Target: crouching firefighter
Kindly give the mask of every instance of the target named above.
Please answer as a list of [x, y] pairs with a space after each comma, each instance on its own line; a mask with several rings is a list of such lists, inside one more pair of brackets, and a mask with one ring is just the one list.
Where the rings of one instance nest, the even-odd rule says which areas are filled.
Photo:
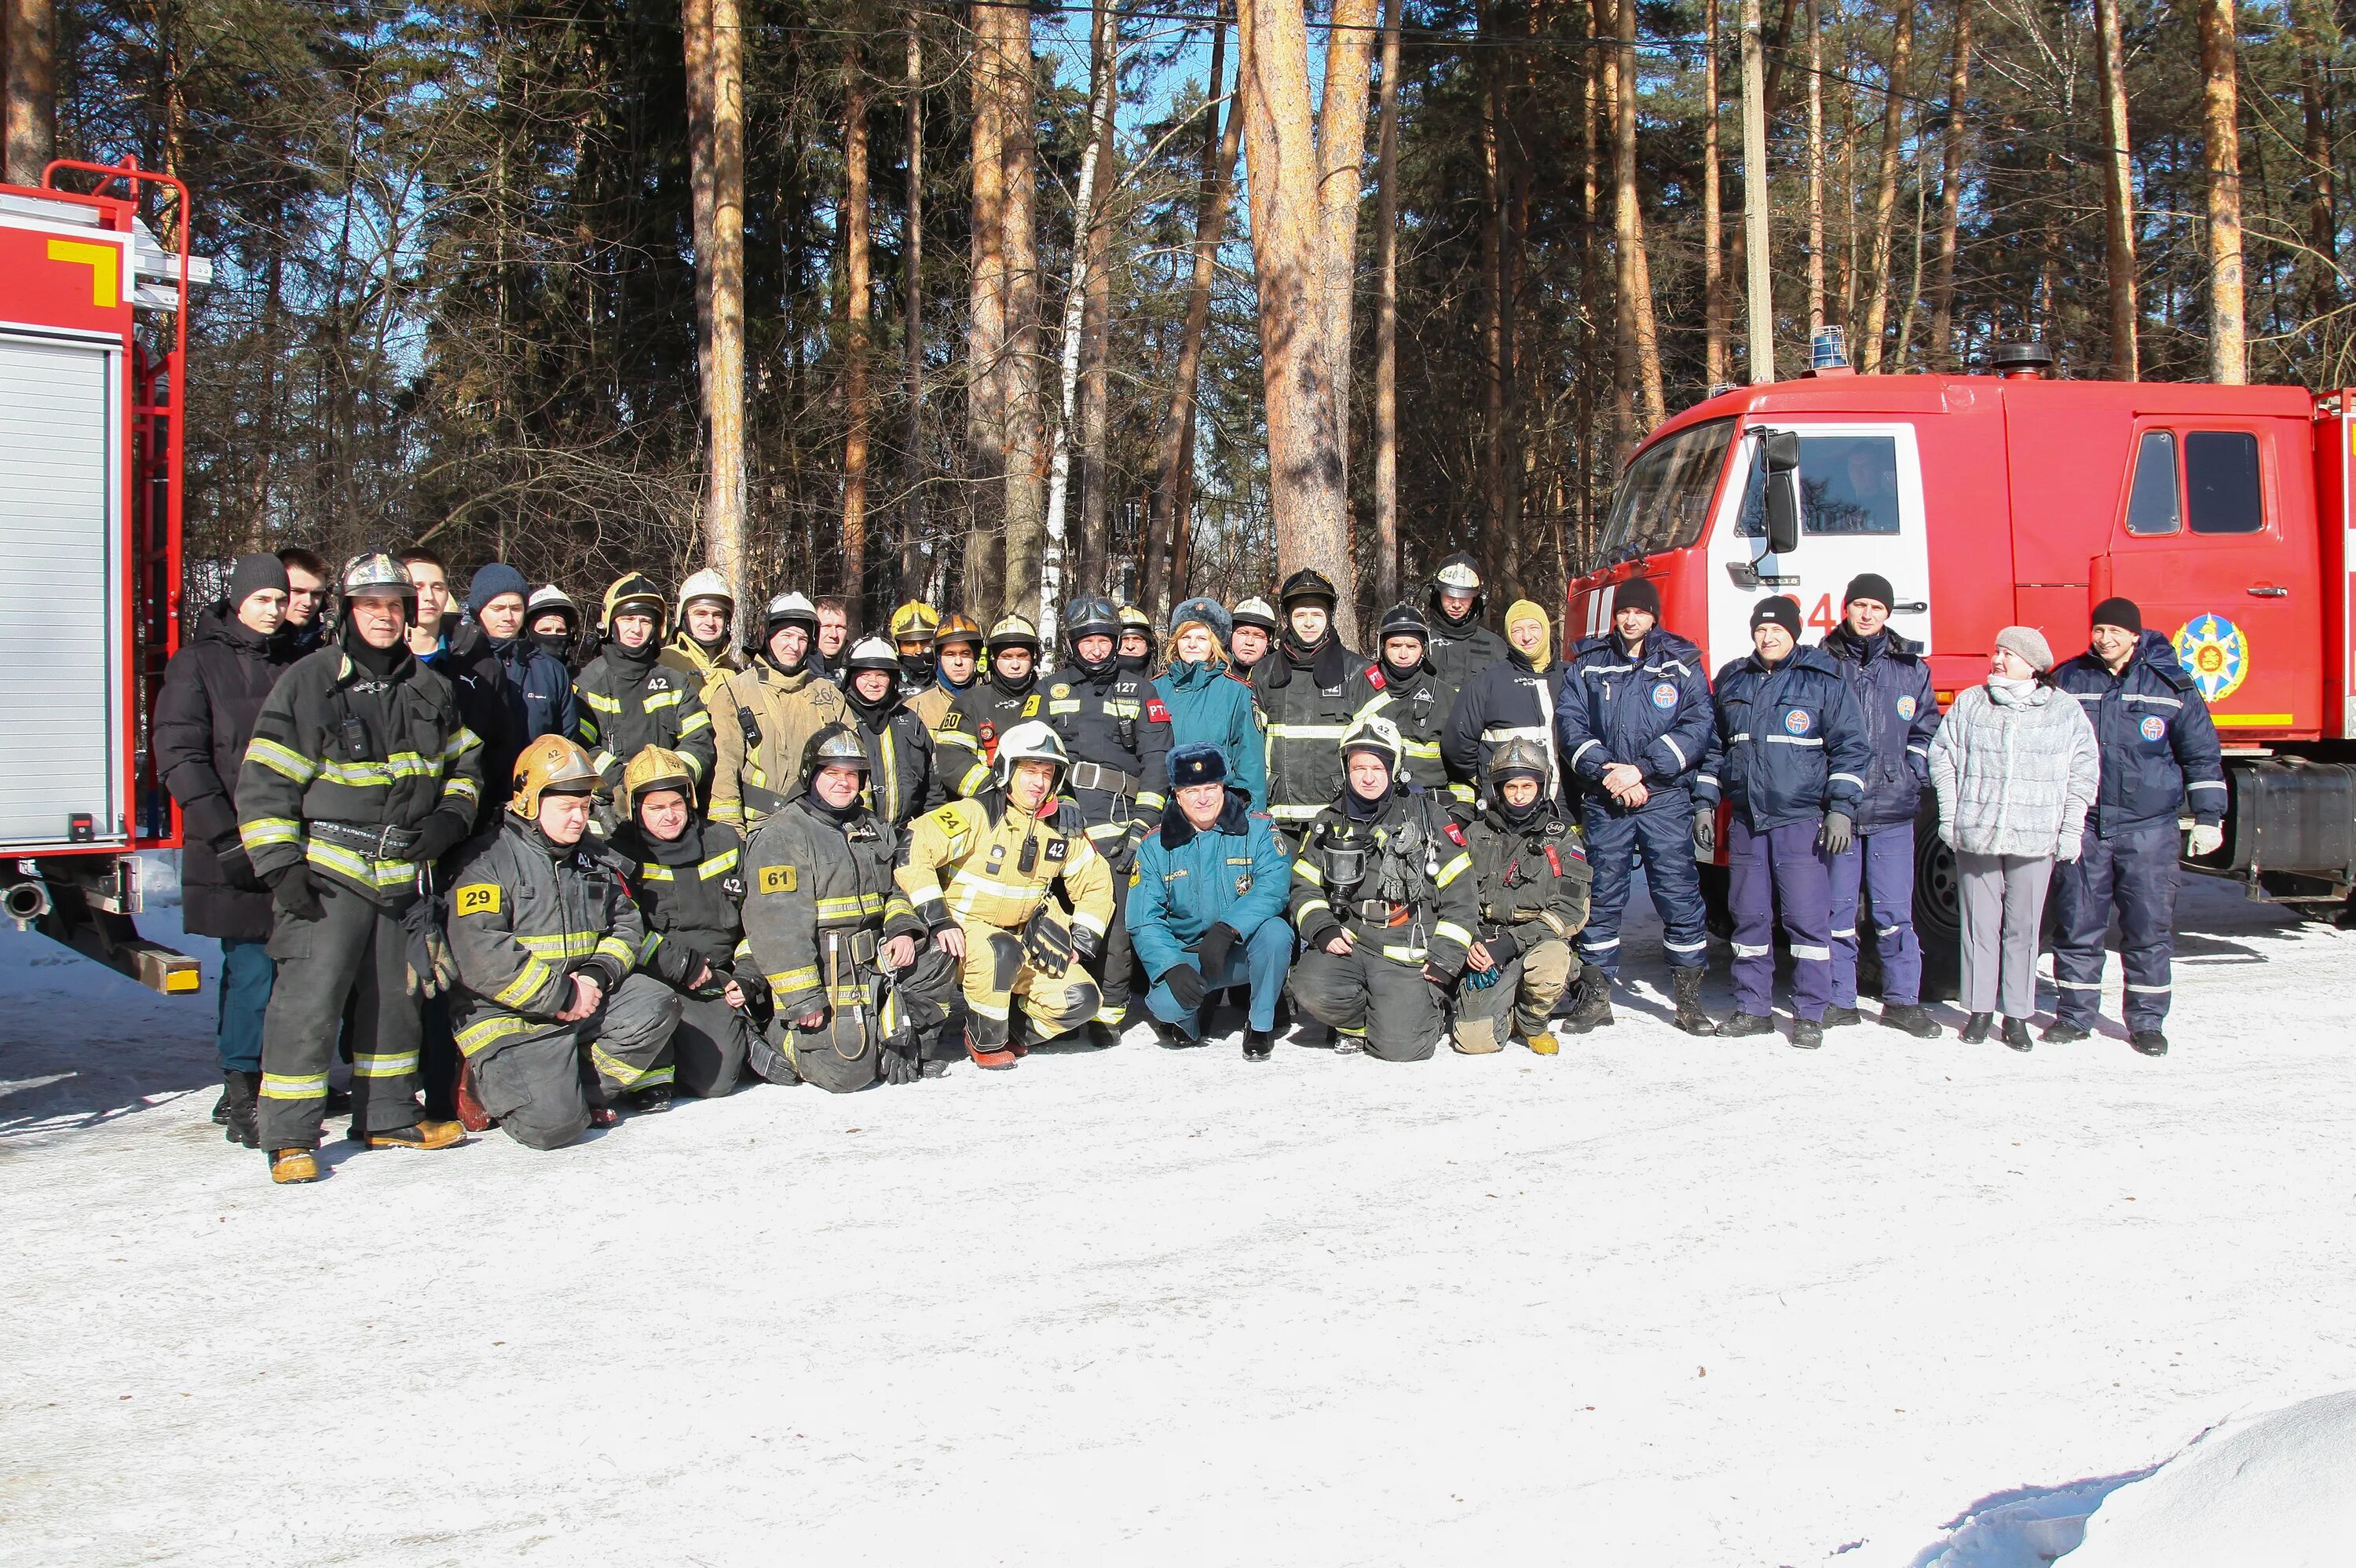
[[559, 736], [534, 741], [517, 761], [513, 797], [497, 831], [473, 844], [452, 878], [447, 929], [462, 987], [452, 1014], [464, 1059], [461, 1109], [470, 1098], [518, 1142], [538, 1150], [562, 1147], [590, 1127], [617, 1122], [617, 1100], [643, 1113], [667, 1110], [674, 1076], [670, 1040], [680, 1015], [680, 997], [636, 964], [648, 938], [644, 920], [626, 884], [626, 862], [586, 834], [601, 773], [584, 748]]
[[1458, 998], [1452, 1045], [1462, 1053], [1486, 1053], [1500, 1051], [1506, 1036], [1522, 1039], [1537, 1055], [1557, 1055], [1558, 1046], [1547, 1024], [1576, 965], [1569, 944], [1588, 915], [1591, 877], [1580, 833], [1546, 788], [1548, 762], [1542, 749], [1525, 738], [1505, 741], [1491, 756], [1484, 810], [1462, 828], [1478, 882], [1479, 921]]
[[811, 734], [798, 763], [795, 794], [756, 830], [746, 849], [745, 939], [773, 996], [773, 1017], [751, 1051], [754, 1069], [773, 1083], [808, 1083], [832, 1093], [851, 1093], [876, 1083], [908, 1083], [921, 1075], [923, 1043], [947, 1024], [955, 967], [945, 955], [924, 944], [925, 927], [894, 879], [900, 841], [891, 825], [862, 803], [872, 762], [857, 731], [838, 722]]
[[1444, 993], [1465, 965], [1478, 914], [1472, 857], [1451, 823], [1443, 795], [1397, 786], [1405, 750], [1396, 726], [1376, 715], [1353, 723], [1339, 743], [1345, 779], [1336, 798], [1308, 825], [1291, 872], [1291, 919], [1307, 950], [1292, 973], [1293, 994], [1301, 1009], [1335, 1030], [1336, 1052], [1368, 1051], [1385, 1061], [1405, 1061], [1430, 1059], [1444, 1027]]
[[682, 1009], [673, 1040], [674, 1086], [701, 1099], [723, 1096], [734, 1089], [749, 1057], [754, 1033], [767, 1013], [768, 992], [743, 935], [742, 912], [746, 886], [740, 836], [730, 826], [708, 821], [695, 808], [697, 775], [686, 757], [650, 746], [631, 758], [625, 769], [619, 803], [626, 818], [608, 844], [630, 867], [629, 885], [648, 930], [637, 965], [680, 994]]
[[1026, 720], [1009, 728], [995, 743], [992, 786], [916, 819], [896, 879], [940, 951], [961, 965], [969, 1054], [979, 1067], [1000, 1070], [1013, 1067], [1027, 1048], [1013, 1034], [1012, 1013], [1017, 1000], [1042, 1041], [1080, 1029], [1101, 1004], [1099, 987], [1082, 964], [1100, 960], [1114, 912], [1110, 870], [1084, 831], [1077, 808], [1056, 800], [1056, 790], [1070, 765], [1060, 739], [1045, 723]]
[[451, 685], [412, 655], [405, 635], [417, 594], [398, 564], [382, 554], [356, 557], [344, 571], [347, 612], [339, 639], [296, 662], [262, 703], [236, 789], [240, 839], [259, 880], [271, 888], [275, 918], [267, 950], [279, 967], [263, 1020], [258, 1129], [274, 1182], [314, 1181], [331, 1061], [349, 1003], [352, 1136], [370, 1147], [445, 1148], [463, 1135], [456, 1122], [422, 1119], [417, 1101], [422, 1036], [420, 994], [447, 955], [416, 955], [442, 944], [422, 889], [433, 864], [468, 833], [480, 795], [480, 741], [462, 724]]

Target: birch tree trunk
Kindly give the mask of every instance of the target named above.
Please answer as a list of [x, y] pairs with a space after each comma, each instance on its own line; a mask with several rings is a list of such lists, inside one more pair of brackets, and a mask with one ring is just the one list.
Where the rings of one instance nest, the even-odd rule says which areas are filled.
[[746, 534], [746, 449], [744, 414], [744, 131], [743, 82], [743, 37], [739, 0], [711, 0], [711, 81], [712, 201], [711, 277], [711, 346], [704, 386], [708, 464], [705, 522], [706, 560], [734, 583], [739, 604], [748, 603], [753, 596]]
[[1404, 0], [1383, 0], [1382, 53], [1378, 119], [1378, 216], [1376, 237], [1378, 291], [1376, 295], [1373, 496], [1377, 549], [1376, 600], [1386, 607], [1400, 598], [1401, 560], [1398, 507], [1398, 421], [1397, 370], [1398, 82], [1401, 48], [1400, 19]]
[[1931, 365], [1933, 369], [1952, 369], [1957, 365], [1953, 347], [1953, 306], [1954, 298], [1966, 114], [1972, 49], [1973, 0], [1957, 0], [1944, 146], [1939, 232], [1930, 320]]
[[1035, 599], [1042, 587], [1045, 469], [1044, 408], [1042, 396], [1041, 298], [1035, 211], [1036, 176], [1035, 97], [1030, 12], [1020, 5], [1001, 5], [1005, 19], [1001, 46], [1003, 202], [1006, 332], [1005, 579], [1001, 601], [1011, 608]]
[[1860, 371], [1876, 373], [1882, 368], [1893, 244], [1899, 160], [1916, 0], [1896, 0], [1896, 23], [1885, 83], [1880, 157], [1869, 253], [1870, 283], [1860, 341]]
[[1002, 35], [1010, 9], [991, 0], [979, 0], [971, 8], [975, 49], [969, 75], [972, 112], [969, 136], [969, 165], [971, 184], [969, 312], [967, 349], [968, 386], [967, 410], [969, 520], [964, 565], [964, 603], [986, 631], [1003, 598], [1003, 539], [1007, 352]]
[[1196, 393], [1218, 242], [1225, 231], [1242, 135], [1241, 80], [1222, 118], [1217, 101], [1222, 91], [1226, 32], [1233, 6], [1223, 4], [1215, 24], [1208, 80], [1205, 132], [1193, 245], [1193, 269], [1170, 400], [1162, 425], [1143, 560], [1141, 594], [1148, 608], [1158, 617], [1178, 598], [1185, 586], [1182, 560], [1190, 527]]
[[1703, 284], [1705, 318], [1704, 389], [1713, 389], [1726, 382], [1729, 321], [1723, 271], [1723, 226], [1719, 134], [1720, 80], [1719, 77], [1720, 0], [1704, 0], [1704, 102], [1702, 191], [1703, 209]]
[[2098, 91], [2102, 101], [2104, 146], [2102, 159], [2104, 214], [2104, 232], [2113, 375], [2118, 380], [2132, 381], [2139, 379], [2137, 284], [2131, 158], [2124, 48], [2117, 0], [2094, 0]]
[[[868, 108], [869, 91], [855, 41], [847, 49], [844, 68], [846, 197], [842, 225], [845, 237], [846, 332], [845, 394], [847, 427], [845, 439], [841, 590], [855, 606], [864, 607], [870, 429], [872, 404], [870, 382], [873, 307]], [[864, 624], [864, 617], [854, 612], [853, 625]]]
[[[1092, 70], [1111, 69], [1108, 89], [1098, 101], [1103, 113], [1091, 131], [1100, 148], [1093, 188], [1098, 193], [1086, 234], [1088, 253], [1085, 307], [1082, 319], [1078, 453], [1080, 487], [1077, 591], [1102, 592], [1108, 585], [1109, 521], [1107, 452], [1108, 412], [1108, 340], [1114, 222], [1108, 197], [1121, 186], [1116, 127], [1119, 52], [1116, 18], [1092, 28]], [[1109, 0], [1097, 0], [1097, 9], [1109, 13]], [[1093, 58], [1099, 48], [1108, 59], [1101, 64]]]
[[2201, 0], [2200, 12], [2211, 267], [2210, 314], [2211, 380], [2237, 386], [2247, 380], [2241, 185], [2238, 136], [2237, 49], [2233, 0]]
[[697, 262], [695, 277], [699, 373], [702, 383], [711, 381], [712, 274], [709, 261], [714, 244], [714, 156], [712, 105], [713, 72], [712, 21], [712, 0], [682, 0], [682, 31], [688, 117], [692, 236]]

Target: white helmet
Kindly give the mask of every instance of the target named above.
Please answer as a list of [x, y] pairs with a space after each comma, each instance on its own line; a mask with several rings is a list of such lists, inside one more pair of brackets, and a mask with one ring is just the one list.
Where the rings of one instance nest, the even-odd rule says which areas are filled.
[[677, 619], [683, 624], [688, 604], [698, 600], [715, 600], [725, 605], [733, 617], [735, 598], [733, 587], [726, 576], [716, 569], [705, 568], [689, 576], [680, 586], [677, 602]]
[[1044, 761], [1053, 763], [1056, 771], [1054, 787], [1059, 787], [1069, 769], [1069, 757], [1058, 734], [1045, 722], [1034, 720], [1016, 724], [998, 738], [994, 760], [995, 777], [1002, 789], [1011, 780], [1015, 763], [1024, 761]]
[[1344, 761], [1354, 752], [1363, 751], [1371, 752], [1382, 757], [1392, 778], [1397, 781], [1403, 768], [1405, 750], [1400, 731], [1391, 720], [1377, 714], [1362, 717], [1351, 725], [1339, 742], [1340, 752]]

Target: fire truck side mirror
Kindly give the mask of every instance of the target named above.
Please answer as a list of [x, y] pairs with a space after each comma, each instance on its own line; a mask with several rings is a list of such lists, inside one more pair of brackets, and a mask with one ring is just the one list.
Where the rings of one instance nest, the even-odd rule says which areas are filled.
[[1761, 446], [1765, 472], [1765, 502], [1768, 553], [1780, 556], [1797, 549], [1800, 540], [1801, 497], [1800, 485], [1800, 441], [1796, 432], [1771, 430], [1765, 433]]

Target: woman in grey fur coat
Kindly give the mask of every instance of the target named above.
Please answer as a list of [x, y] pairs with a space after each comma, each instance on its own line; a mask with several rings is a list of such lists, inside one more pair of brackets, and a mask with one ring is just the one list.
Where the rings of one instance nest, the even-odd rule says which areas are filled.
[[1984, 1041], [2000, 1013], [2003, 1042], [2018, 1051], [2032, 1049], [2028, 1019], [2036, 1012], [2036, 960], [2046, 891], [2056, 859], [2076, 859], [2086, 816], [2098, 794], [2099, 744], [2080, 704], [2043, 680], [2054, 660], [2045, 637], [2033, 627], [2008, 626], [1997, 635], [1987, 681], [1958, 695], [1933, 741], [1928, 765], [1940, 816], [1940, 836], [1956, 854], [1962, 932], [1961, 989], [1969, 1018], [1960, 1035], [1967, 1042]]

